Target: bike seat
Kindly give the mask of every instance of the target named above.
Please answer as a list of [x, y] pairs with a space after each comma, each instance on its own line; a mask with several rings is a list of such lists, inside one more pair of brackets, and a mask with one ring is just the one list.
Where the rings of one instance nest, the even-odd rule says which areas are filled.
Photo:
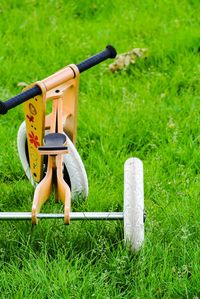
[[49, 154], [55, 154], [60, 151], [64, 151], [66, 152], [68, 148], [67, 148], [66, 144], [67, 138], [65, 134], [61, 133], [50, 133], [44, 136], [44, 145], [37, 148], [41, 153], [45, 152], [49, 152]]

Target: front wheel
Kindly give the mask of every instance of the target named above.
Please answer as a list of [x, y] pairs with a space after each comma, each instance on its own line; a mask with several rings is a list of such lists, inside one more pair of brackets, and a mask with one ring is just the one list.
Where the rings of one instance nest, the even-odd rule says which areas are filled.
[[134, 251], [138, 251], [141, 247], [143, 243], [144, 239], [144, 193], [143, 170], [143, 166], [142, 161], [137, 158], [130, 158], [125, 162], [124, 169], [124, 234], [125, 242], [129, 243]]
[[[74, 145], [71, 140], [67, 136], [67, 145], [70, 153], [63, 155], [63, 161], [64, 167], [63, 171], [64, 179], [71, 189], [72, 199], [74, 199], [80, 195], [83, 198], [87, 198], [88, 194], [88, 181], [87, 176], [84, 165]], [[25, 173], [31, 183], [34, 187], [38, 184], [34, 181], [29, 165], [29, 160], [27, 143], [26, 128], [25, 120], [21, 125], [18, 131], [17, 141], [18, 149], [19, 156]]]

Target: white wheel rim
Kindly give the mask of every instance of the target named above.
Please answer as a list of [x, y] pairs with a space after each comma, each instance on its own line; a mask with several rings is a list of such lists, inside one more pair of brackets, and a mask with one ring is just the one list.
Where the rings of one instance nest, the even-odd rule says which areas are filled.
[[143, 170], [143, 166], [142, 161], [136, 158], [130, 158], [125, 162], [124, 169], [124, 233], [125, 241], [131, 243], [133, 250], [139, 250], [144, 240], [144, 193]]

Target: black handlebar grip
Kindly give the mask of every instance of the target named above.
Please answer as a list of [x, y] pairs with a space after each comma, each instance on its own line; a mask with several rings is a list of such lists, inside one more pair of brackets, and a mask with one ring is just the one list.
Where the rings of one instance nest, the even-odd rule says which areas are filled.
[[87, 59], [76, 65], [78, 68], [80, 73], [92, 67], [109, 58], [115, 58], [117, 54], [115, 48], [110, 45], [108, 45], [105, 50]]
[[41, 94], [42, 92], [39, 86], [35, 85], [35, 86], [27, 90], [12, 98], [5, 102], [0, 101], [0, 114], [6, 114], [9, 109], [13, 108], [18, 105], [36, 96]]

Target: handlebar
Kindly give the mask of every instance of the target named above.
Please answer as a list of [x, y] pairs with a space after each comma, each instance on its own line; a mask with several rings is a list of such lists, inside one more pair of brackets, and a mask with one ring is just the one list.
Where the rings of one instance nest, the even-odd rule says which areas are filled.
[[35, 86], [21, 93], [14, 97], [13, 97], [5, 102], [0, 101], [0, 114], [5, 114], [7, 113], [9, 109], [11, 109], [24, 102], [36, 96], [41, 94], [42, 92], [39, 86], [35, 85]]
[[76, 65], [78, 68], [80, 73], [92, 67], [109, 58], [116, 58], [114, 57], [118, 54], [117, 53], [115, 49], [115, 48], [110, 45], [108, 45], [105, 50], [87, 59]]
[[[22, 103], [38, 95], [42, 94], [42, 91], [39, 86], [36, 85], [31, 88], [4, 102], [0, 101], [0, 114], [5, 114], [9, 111], [8, 110], [13, 108]], [[114, 58], [117, 54], [115, 48], [110, 45], [108, 45], [105, 50], [104, 50], [89, 58], [83, 61], [76, 65], [79, 71], [79, 73], [81, 73], [94, 66], [109, 58]]]

